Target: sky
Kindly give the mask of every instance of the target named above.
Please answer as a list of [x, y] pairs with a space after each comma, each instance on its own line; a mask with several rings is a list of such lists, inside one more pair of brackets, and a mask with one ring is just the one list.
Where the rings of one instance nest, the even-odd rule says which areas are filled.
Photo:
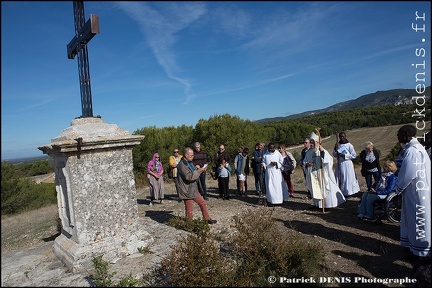
[[[419, 63], [430, 63], [431, 5], [429, 1], [392, 1], [388, 2], [314, 1], [285, 2], [259, 1], [166, 2], [84, 1], [85, 20], [92, 14], [99, 16], [100, 32], [87, 44], [90, 70], [93, 115], [132, 133], [144, 127], [195, 126], [199, 120], [228, 113], [241, 119], [254, 121], [266, 118], [281, 117], [323, 108], [378, 91], [394, 89], [414, 89], [418, 83], [415, 76], [417, 72], [426, 72], [426, 86], [430, 85], [430, 67], [423, 68]], [[45, 2], [1, 1], [1, 160], [43, 156], [38, 147], [48, 144], [82, 114], [77, 57], [68, 60], [66, 47], [75, 35], [73, 1]]]

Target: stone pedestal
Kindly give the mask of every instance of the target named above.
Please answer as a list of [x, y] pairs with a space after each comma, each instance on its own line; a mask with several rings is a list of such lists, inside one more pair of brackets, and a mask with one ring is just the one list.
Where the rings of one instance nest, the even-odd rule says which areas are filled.
[[112, 263], [121, 258], [138, 252], [138, 248], [147, 246], [154, 240], [140, 223], [138, 213], [138, 207], [133, 170], [132, 148], [139, 143], [145, 137], [138, 135], [130, 135], [128, 131], [123, 130], [112, 124], [106, 124], [101, 118], [93, 117], [73, 119], [70, 127], [64, 130], [50, 144], [37, 148], [54, 158], [55, 168], [55, 180], [58, 202], [59, 215], [62, 225], [61, 235], [54, 240], [54, 254], [74, 272], [82, 271], [91, 267], [93, 257], [103, 255], [102, 260]]

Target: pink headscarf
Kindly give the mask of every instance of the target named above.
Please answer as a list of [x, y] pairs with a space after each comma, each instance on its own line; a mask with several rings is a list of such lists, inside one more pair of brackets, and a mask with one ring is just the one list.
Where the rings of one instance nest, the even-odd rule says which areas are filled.
[[160, 160], [160, 158], [156, 159], [156, 157], [160, 157], [159, 153], [155, 153], [153, 156], [152, 160], [151, 160], [148, 162], [147, 171], [150, 175], [150, 172], [152, 172], [158, 176], [160, 178], [164, 171], [162, 163]]

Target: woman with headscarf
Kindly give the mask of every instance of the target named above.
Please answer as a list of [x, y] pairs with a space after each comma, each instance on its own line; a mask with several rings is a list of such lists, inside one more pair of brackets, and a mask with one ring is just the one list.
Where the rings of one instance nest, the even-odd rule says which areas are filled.
[[147, 176], [149, 180], [150, 197], [151, 199], [149, 205], [153, 205], [153, 200], [159, 200], [161, 204], [163, 203], [164, 193], [164, 186], [163, 175], [164, 171], [162, 163], [160, 159], [159, 153], [154, 153], [152, 160], [149, 161], [147, 167]]

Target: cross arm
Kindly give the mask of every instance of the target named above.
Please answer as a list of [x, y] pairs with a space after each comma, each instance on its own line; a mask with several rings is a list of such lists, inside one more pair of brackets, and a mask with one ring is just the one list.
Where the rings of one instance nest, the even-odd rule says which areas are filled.
[[97, 15], [91, 14], [89, 19], [81, 30], [70, 42], [67, 46], [67, 49], [68, 59], [74, 59], [75, 55], [78, 53], [80, 44], [87, 44], [96, 34], [100, 33], [99, 20]]

